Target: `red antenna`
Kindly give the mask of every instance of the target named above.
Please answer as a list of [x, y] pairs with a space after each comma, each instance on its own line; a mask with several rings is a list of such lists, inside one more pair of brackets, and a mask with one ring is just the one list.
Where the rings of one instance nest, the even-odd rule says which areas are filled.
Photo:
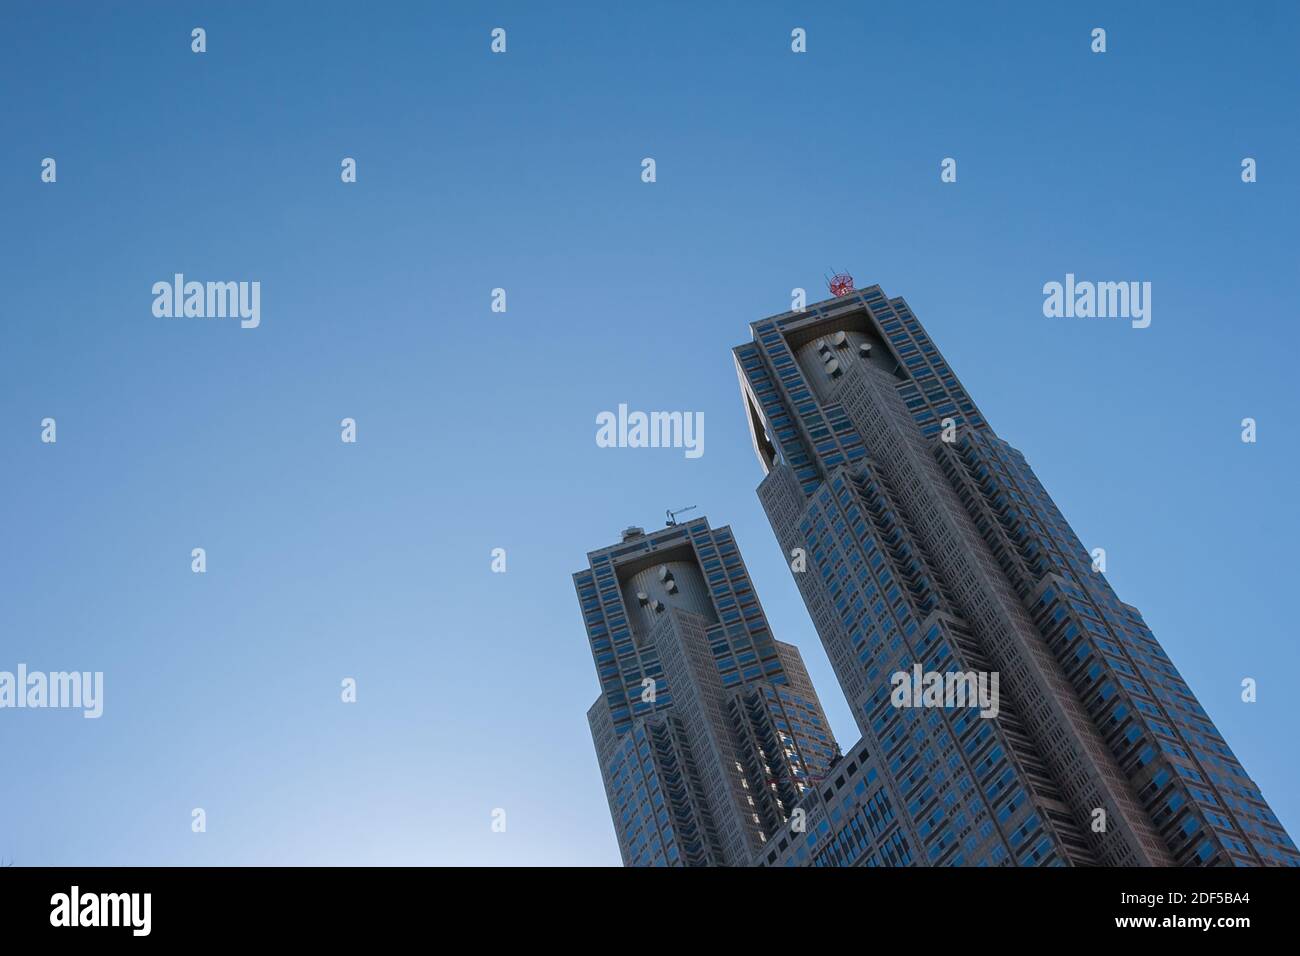
[[831, 294], [836, 297], [842, 296], [854, 291], [854, 282], [853, 278], [850, 274], [841, 272], [833, 275], [829, 278], [828, 283]]

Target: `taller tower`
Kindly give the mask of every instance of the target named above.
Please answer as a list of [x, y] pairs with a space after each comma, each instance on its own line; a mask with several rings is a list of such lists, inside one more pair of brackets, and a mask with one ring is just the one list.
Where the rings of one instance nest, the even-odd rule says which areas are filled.
[[[784, 551], [805, 557], [794, 576], [864, 736], [850, 756], [869, 763], [873, 806], [887, 807], [890, 833], [909, 861], [934, 864], [1111, 865], [1300, 865], [1297, 849], [1134, 607], [1120, 602], [1021, 454], [996, 435], [905, 302], [874, 286], [752, 324], [753, 341], [733, 350], [754, 448], [766, 474], [758, 494]], [[896, 706], [891, 677], [917, 665], [925, 672], [999, 674], [1001, 708], [990, 718], [965, 708]]]
[[805, 792], [826, 777], [839, 752], [797, 649], [774, 639], [729, 527], [714, 529], [702, 518], [649, 533], [629, 527], [619, 543], [588, 554], [589, 567], [573, 576], [603, 693], [587, 712], [624, 865], [751, 865], [757, 862], [771, 834], [785, 826]]

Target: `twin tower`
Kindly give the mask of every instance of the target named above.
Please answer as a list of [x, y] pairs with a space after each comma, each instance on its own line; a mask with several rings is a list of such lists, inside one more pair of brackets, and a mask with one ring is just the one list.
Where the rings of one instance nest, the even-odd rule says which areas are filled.
[[[757, 492], [857, 722], [861, 740], [841, 754], [797, 649], [773, 636], [731, 531], [699, 519], [648, 533], [630, 527], [619, 543], [593, 552], [574, 580], [602, 691], [588, 715], [623, 862], [640, 866], [1047, 866], [1300, 865], [1300, 853], [1135, 608], [1120, 601], [1021, 454], [995, 434], [904, 301], [874, 286], [752, 324], [753, 341], [733, 350], [754, 448], [766, 474]], [[951, 696], [954, 677], [997, 690], [996, 708]], [[934, 693], [899, 694], [902, 676], [929, 675]]]

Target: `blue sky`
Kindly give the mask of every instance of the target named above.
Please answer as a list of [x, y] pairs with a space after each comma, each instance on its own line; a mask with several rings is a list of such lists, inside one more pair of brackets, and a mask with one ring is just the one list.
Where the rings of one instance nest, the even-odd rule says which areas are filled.
[[[5, 338], [1, 351], [0, 667], [105, 672], [104, 717], [53, 710], [0, 712], [0, 857], [24, 864], [616, 864], [619, 858], [584, 718], [598, 688], [569, 575], [628, 524], [657, 525], [665, 508], [689, 505], [734, 530], [778, 638], [800, 645], [842, 745], [856, 741], [852, 720], [753, 491], [762, 474], [751, 450], [729, 350], [803, 286], [815, 301], [832, 266], [907, 299], [1000, 435], [1021, 448], [1086, 544], [1107, 548], [1110, 581], [1145, 617], [1293, 836], [1300, 832], [1293, 681], [1300, 668], [1291, 604], [1298, 537], [1294, 293], [1297, 241], [1295, 9], [1293, 4], [899, 4], [347, 4], [7, 4], [0, 36], [0, 230]], [[179, 271], [194, 279], [260, 281], [262, 326], [153, 317], [151, 285]], [[1152, 282], [1153, 324], [1043, 317], [1042, 285], [1065, 277]], [[596, 447], [595, 415], [618, 407], [703, 411], [706, 453]], [[507, 29], [508, 53], [489, 53], [489, 30]], [[1239, 441], [1244, 416], [1259, 420], [1258, 444]], [[358, 183], [340, 183], [342, 157], [358, 160]], [[208, 573], [190, 573], [191, 548], [207, 549]], [[943, 157], [958, 159], [958, 182], [938, 181]], [[357, 419], [357, 444], [339, 441], [341, 418]], [[792, 28], [808, 30], [808, 53], [790, 53]], [[358, 703], [340, 703], [339, 682], [358, 680]], [[1240, 182], [1244, 156], [1258, 159], [1259, 182]], [[1258, 703], [1239, 701], [1245, 676], [1259, 680]], [[492, 288], [507, 289], [508, 313], [489, 311]], [[1108, 53], [1089, 52], [1095, 26], [1108, 30]], [[190, 52], [192, 27], [207, 29], [208, 52]], [[57, 418], [57, 444], [39, 442], [45, 416]], [[507, 548], [508, 573], [490, 573], [494, 547]], [[191, 808], [207, 810], [207, 833], [190, 832]], [[58, 182], [39, 181], [45, 156], [58, 160]], [[642, 158], [657, 160], [657, 183], [640, 181]], [[506, 834], [488, 828], [495, 807], [508, 811]]]

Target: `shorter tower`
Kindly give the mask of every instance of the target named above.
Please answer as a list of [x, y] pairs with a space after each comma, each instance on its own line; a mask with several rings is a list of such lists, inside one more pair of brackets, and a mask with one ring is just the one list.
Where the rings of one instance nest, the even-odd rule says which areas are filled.
[[797, 648], [774, 639], [729, 527], [712, 529], [704, 517], [647, 534], [640, 528], [627, 528], [620, 543], [589, 553], [589, 567], [573, 576], [603, 693], [587, 712], [624, 865], [755, 865], [766, 857], [770, 836], [788, 825], [792, 810], [806, 792], [826, 779], [839, 753]]

